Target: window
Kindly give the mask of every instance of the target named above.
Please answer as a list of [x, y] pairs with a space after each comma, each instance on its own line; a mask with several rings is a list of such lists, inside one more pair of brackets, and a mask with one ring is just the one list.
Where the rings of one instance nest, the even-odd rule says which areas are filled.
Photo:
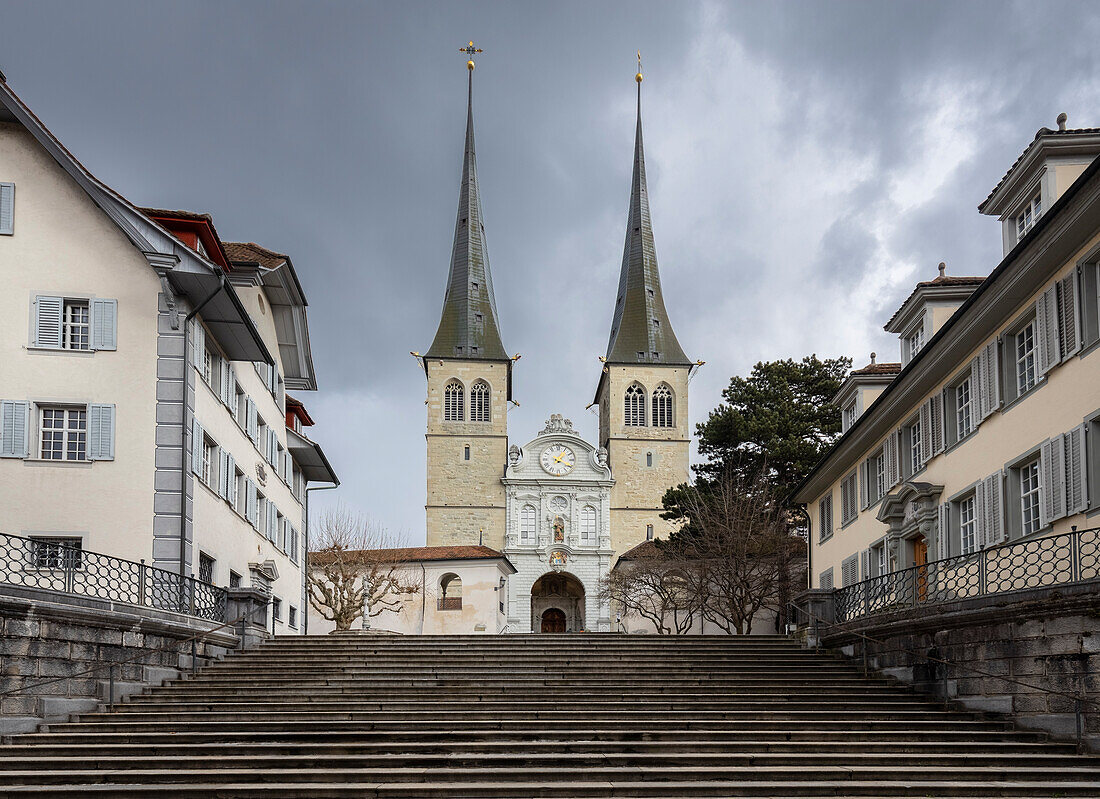
[[626, 426], [645, 426], [645, 391], [638, 383], [634, 383], [625, 391], [624, 404], [624, 417]]
[[62, 348], [73, 350], [87, 350], [91, 349], [90, 340], [90, 320], [89, 305], [88, 301], [64, 300], [64, 317], [62, 341]]
[[290, 627], [296, 629], [298, 625], [298, 610], [295, 606], [290, 606], [288, 612], [288, 623]]
[[856, 402], [854, 401], [844, 408], [843, 413], [843, 428], [845, 432], [854, 425], [856, 418]]
[[670, 387], [665, 384], [661, 384], [654, 390], [652, 398], [652, 426], [670, 428], [674, 426], [673, 415], [673, 396]]
[[880, 576], [888, 573], [889, 569], [887, 551], [885, 543], [872, 547], [872, 554], [871, 563], [876, 570], [875, 575]]
[[199, 552], [199, 560], [197, 578], [201, 583], [213, 584], [213, 578], [215, 559], [203, 552]]
[[819, 576], [819, 588], [825, 590], [833, 590], [834, 586], [834, 581], [833, 568], [830, 568], [822, 572]]
[[1032, 200], [1025, 205], [1019, 214], [1015, 217], [1017, 240], [1021, 239], [1026, 232], [1032, 228], [1042, 212], [1041, 199], [1041, 195], [1035, 195]]
[[924, 464], [922, 456], [922, 427], [919, 420], [908, 428], [909, 438], [909, 456], [910, 474], [914, 474], [922, 468]]
[[439, 580], [440, 592], [438, 602], [437, 609], [442, 611], [449, 610], [461, 610], [462, 606], [462, 583], [460, 577], [453, 573], [447, 573]]
[[8, 182], [0, 183], [0, 235], [13, 235], [14, 221], [14, 193], [15, 187], [14, 183]]
[[47, 407], [40, 408], [40, 458], [49, 460], [87, 461], [87, 411], [83, 408]]
[[469, 445], [464, 445], [463, 459], [468, 462], [471, 458], [471, 449]]
[[962, 500], [959, 505], [960, 554], [965, 555], [973, 553], [978, 549], [977, 528], [976, 501], [974, 495]]
[[475, 422], [487, 422], [491, 421], [491, 391], [489, 385], [483, 380], [476, 381], [470, 391], [470, 421]]
[[536, 535], [536, 510], [531, 504], [526, 504], [521, 508], [520, 521], [520, 538], [521, 542], [525, 543], [534, 542]]
[[885, 496], [887, 488], [886, 465], [886, 459], [885, 452], [882, 451], [872, 458], [872, 469], [874, 478], [875, 496], [875, 502]]
[[203, 351], [202, 370], [202, 376], [205, 383], [209, 386], [214, 387], [214, 378], [216, 366], [215, 359], [217, 356], [211, 351], [209, 347], [204, 347]]
[[597, 518], [596, 510], [591, 506], [586, 506], [581, 510], [580, 527], [580, 536], [582, 543], [590, 544], [595, 543]]
[[214, 472], [212, 464], [216, 457], [216, 445], [209, 439], [204, 437], [202, 446], [200, 476], [201, 481], [208, 487], [214, 487]]
[[234, 481], [235, 485], [234, 494], [234, 508], [240, 515], [247, 518], [248, 512], [247, 506], [248, 504], [247, 489], [248, 487], [243, 472], [234, 469]]
[[46, 569], [82, 569], [82, 558], [81, 539], [72, 537], [36, 537], [32, 539], [30, 555], [33, 568]]
[[902, 357], [903, 363], [907, 363], [912, 360], [923, 347], [925, 343], [925, 320], [923, 315], [915, 324], [904, 336], [902, 340]]
[[272, 597], [272, 609], [273, 619], [276, 621], [282, 621], [282, 600], [277, 597]]
[[239, 588], [241, 585], [241, 575], [233, 571], [230, 571], [229, 576], [229, 588]]
[[653, 464], [653, 452], [647, 452], [646, 457], [646, 468], [652, 468]]
[[654, 540], [654, 525], [650, 524], [646, 526], [646, 540]]
[[1037, 384], [1036, 355], [1035, 324], [1033, 320], [1025, 326], [1020, 332], [1015, 335], [1015, 350], [1017, 385], [1017, 393], [1021, 396]]
[[462, 384], [456, 380], [452, 380], [445, 385], [444, 394], [444, 421], [463, 421], [465, 417], [464, 412], [464, 392]]
[[971, 380], [968, 376], [955, 387], [955, 410], [957, 439], [961, 440], [971, 433], [973, 429], [972, 385]]
[[819, 541], [824, 541], [830, 538], [833, 533], [833, 521], [832, 496], [831, 493], [822, 498], [819, 503]]
[[1021, 520], [1022, 535], [1026, 536], [1034, 533], [1041, 529], [1040, 512], [1041, 493], [1040, 484], [1040, 465], [1038, 458], [1019, 468]]
[[858, 514], [857, 497], [857, 477], [854, 471], [842, 480], [841, 485], [841, 516], [842, 526], [854, 521]]

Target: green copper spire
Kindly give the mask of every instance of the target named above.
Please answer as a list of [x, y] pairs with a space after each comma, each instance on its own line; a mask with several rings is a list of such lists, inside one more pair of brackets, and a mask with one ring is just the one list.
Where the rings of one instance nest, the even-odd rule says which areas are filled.
[[488, 259], [477, 174], [472, 115], [472, 84], [473, 60], [469, 61], [468, 109], [463, 166], [457, 217], [448, 282], [440, 322], [435, 337], [425, 357], [494, 360], [509, 360], [499, 332], [499, 324]]
[[637, 121], [632, 184], [625, 244], [616, 304], [606, 357], [608, 363], [653, 363], [683, 365], [692, 363], [684, 353], [671, 326], [663, 300], [649, 207], [645, 168], [640, 107], [640, 91], [642, 76], [640, 70], [636, 77], [638, 88]]

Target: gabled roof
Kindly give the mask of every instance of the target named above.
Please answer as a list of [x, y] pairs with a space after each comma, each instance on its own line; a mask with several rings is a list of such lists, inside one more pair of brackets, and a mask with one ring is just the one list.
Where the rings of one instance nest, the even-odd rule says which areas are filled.
[[849, 377], [864, 376], [887, 376], [899, 374], [901, 370], [901, 364], [897, 362], [890, 362], [886, 363], [872, 363], [858, 370], [854, 370], [849, 373]]
[[884, 326], [885, 332], [902, 333], [909, 324], [918, 304], [928, 299], [949, 300], [963, 300], [975, 289], [984, 282], [985, 278], [978, 276], [950, 276], [945, 273], [946, 266], [942, 261], [939, 265], [939, 275], [933, 280], [918, 282], [913, 290]]
[[[1026, 171], [1028, 166], [1041, 158], [1041, 151], [1049, 147], [1056, 150], [1061, 154], [1076, 155], [1094, 155], [1100, 151], [1100, 128], [1080, 128], [1052, 130], [1044, 126], [1038, 130], [1032, 140], [985, 199], [978, 207], [980, 213], [997, 214], [1009, 210], [1001, 207], [1012, 192], [1009, 185], [1016, 182], [1016, 176]], [[1065, 123], [1064, 114], [1059, 120], [1060, 125]], [[1003, 196], [995, 201], [999, 194]]]
[[315, 423], [309, 414], [302, 402], [288, 394], [284, 394], [285, 400], [284, 408], [288, 419], [292, 416], [296, 416], [303, 426], [313, 426]]
[[447, 287], [438, 329], [425, 357], [504, 361], [511, 362], [502, 342], [488, 255], [478, 182], [472, 115], [472, 68], [469, 72], [467, 121], [459, 201]]
[[682, 349], [673, 330], [664, 304], [649, 208], [640, 109], [640, 78], [639, 74], [636, 132], [632, 183], [625, 243], [616, 303], [606, 355], [607, 363], [654, 363], [683, 366], [692, 364]]
[[212, 216], [207, 213], [198, 213], [189, 211], [146, 208], [140, 208], [141, 211], [181, 238], [187, 244], [192, 245], [187, 236], [192, 236], [201, 243], [208, 258], [228, 272], [230, 268], [228, 257], [213, 222]]
[[[515, 568], [503, 553], [482, 545], [455, 545], [453, 546], [433, 546], [359, 550], [348, 552], [354, 562], [356, 554], [364, 561], [402, 563], [460, 560], [502, 560], [514, 574]], [[314, 563], [323, 562], [327, 552], [310, 552], [310, 560]]]

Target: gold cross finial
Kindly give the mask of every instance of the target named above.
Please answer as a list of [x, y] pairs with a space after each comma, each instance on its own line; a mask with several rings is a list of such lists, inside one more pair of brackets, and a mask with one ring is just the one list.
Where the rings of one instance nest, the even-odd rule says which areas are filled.
[[638, 71], [636, 75], [636, 80], [639, 84], [643, 79], [642, 70], [642, 62], [640, 50], [637, 53]]
[[483, 52], [483, 50], [475, 47], [473, 42], [471, 40], [466, 47], [460, 48], [460, 52], [464, 52], [468, 55], [469, 59], [467, 63], [467, 68], [472, 71], [475, 65], [473, 59], [473, 55]]

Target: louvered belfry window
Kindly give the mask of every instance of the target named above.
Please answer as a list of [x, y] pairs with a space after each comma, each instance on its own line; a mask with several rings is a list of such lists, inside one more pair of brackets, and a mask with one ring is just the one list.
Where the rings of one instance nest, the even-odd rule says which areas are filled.
[[456, 380], [452, 380], [446, 386], [444, 392], [444, 421], [464, 421], [464, 393], [462, 384]]
[[645, 426], [646, 422], [645, 403], [645, 391], [639, 384], [635, 383], [628, 387], [625, 393], [624, 410], [625, 426]]
[[671, 390], [667, 385], [662, 384], [653, 392], [652, 401], [652, 426], [657, 427], [673, 427], [673, 398]]
[[470, 393], [470, 421], [475, 422], [487, 422], [491, 421], [491, 390], [489, 386], [486, 382], [479, 380], [472, 387]]

